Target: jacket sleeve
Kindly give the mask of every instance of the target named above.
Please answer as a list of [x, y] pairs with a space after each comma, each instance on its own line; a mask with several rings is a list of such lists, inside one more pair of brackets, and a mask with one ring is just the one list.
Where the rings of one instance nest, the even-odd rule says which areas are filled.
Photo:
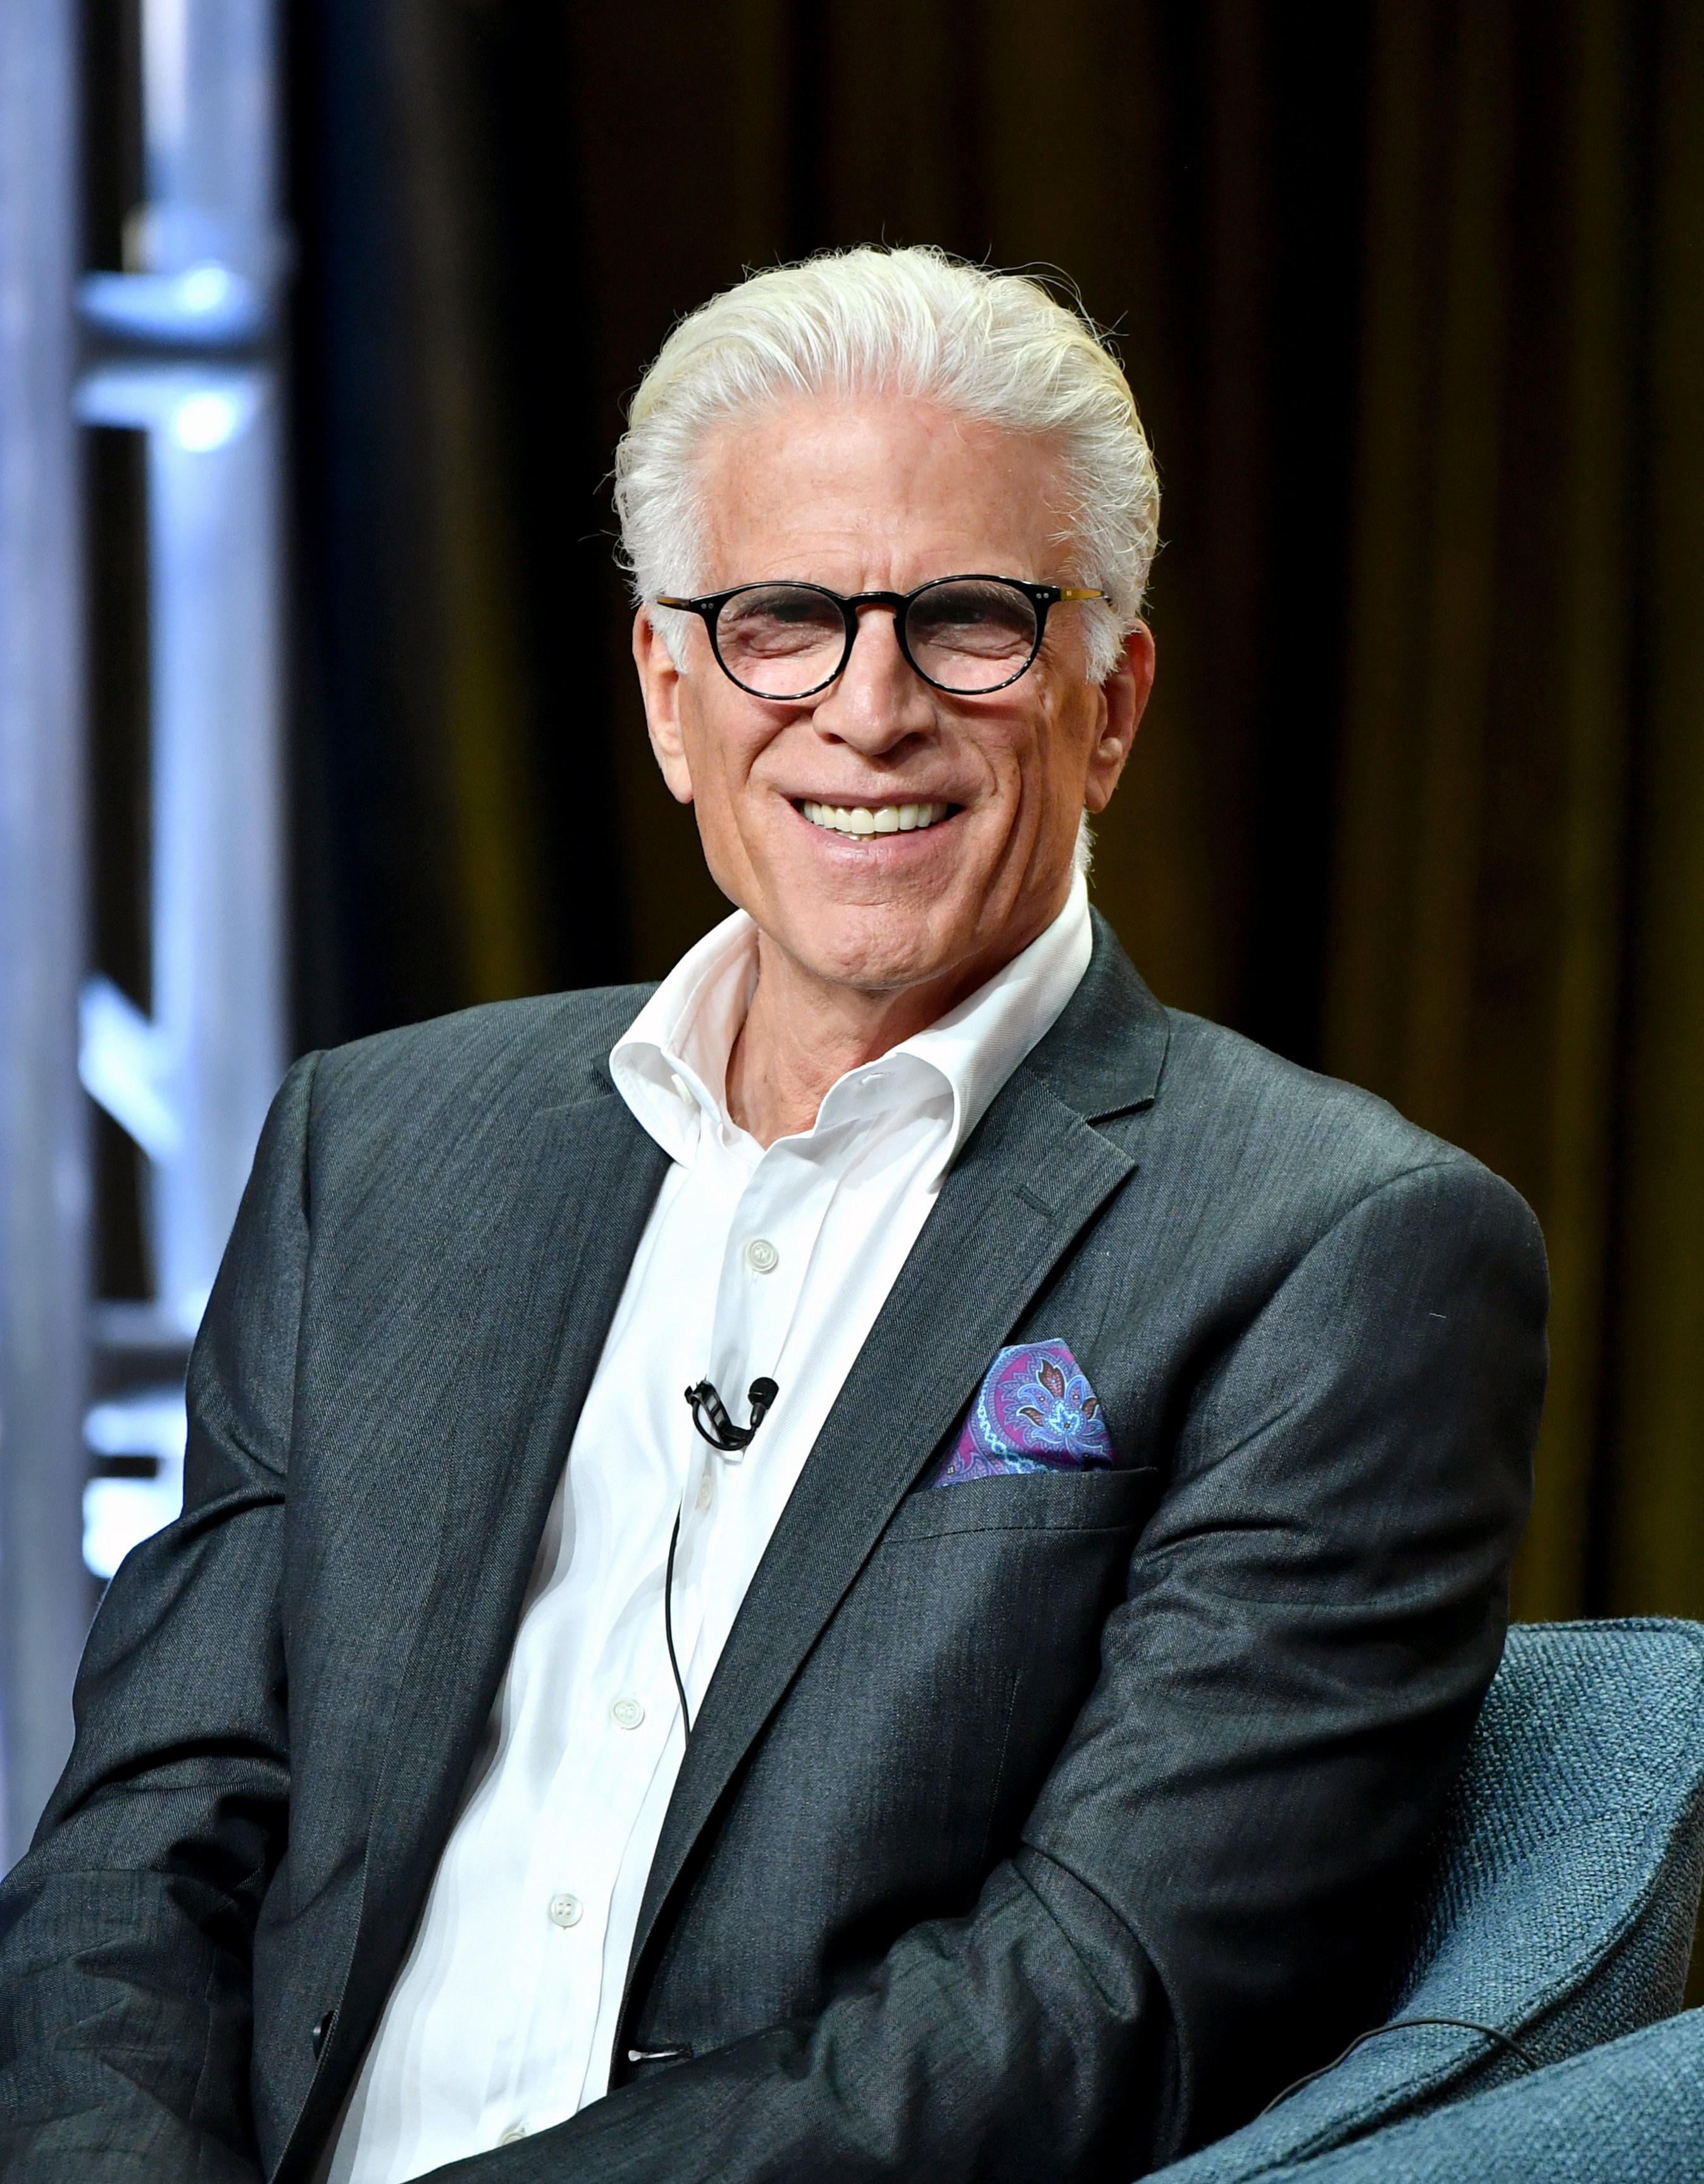
[[97, 1617], [75, 1685], [76, 1747], [27, 1854], [0, 1888], [0, 2170], [75, 2184], [258, 2178], [247, 2101], [251, 2028], [249, 1955], [258, 1908], [285, 1842], [288, 1773], [282, 1656], [276, 1606], [297, 1330], [308, 1239], [304, 1182], [308, 1114], [316, 1058], [293, 1068], [275, 1103], [191, 1363], [183, 1515], [125, 1558]]
[[1510, 1562], [1525, 1519], [1545, 1364], [1546, 1275], [1538, 1228], [1517, 1195], [1464, 1157], [1452, 1156], [1390, 1178], [1342, 1213], [1251, 1313], [1204, 1354], [1178, 1421], [1170, 1487], [1133, 1554], [1126, 1596], [1104, 1628], [1101, 1675], [1030, 1817], [1018, 1854], [993, 1871], [972, 1915], [909, 1930], [866, 1982], [821, 2012], [638, 2079], [549, 2131], [437, 2173], [474, 2184], [781, 2184], [781, 2180], [1125, 2180], [1237, 2125], [1284, 2083], [1382, 2014], [1425, 1849], [1502, 1648]]

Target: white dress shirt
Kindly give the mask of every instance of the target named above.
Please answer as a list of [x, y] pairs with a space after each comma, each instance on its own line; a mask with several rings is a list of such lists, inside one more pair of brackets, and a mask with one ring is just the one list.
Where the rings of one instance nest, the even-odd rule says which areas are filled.
[[[676, 1652], [694, 1719], [759, 1561], [828, 1412], [930, 1211], [955, 1155], [1013, 1069], [1057, 1019], [1088, 967], [1092, 945], [1086, 887], [1079, 875], [1057, 920], [1004, 970], [937, 1024], [835, 1083], [810, 1131], [761, 1149], [726, 1112], [725, 1071], [758, 976], [755, 927], [738, 912], [701, 941], [665, 979], [611, 1053], [618, 1091], [671, 1161], [612, 1323], [547, 1523], [504, 1680], [415, 1937], [355, 2085], [326, 2173], [335, 2184], [391, 2184], [562, 2121], [606, 2092], [617, 2015], [643, 1890], [685, 1745], [665, 1635], [662, 1587], [671, 1526], [681, 1517], [671, 1598]], [[707, 1376], [742, 1424], [750, 1383], [762, 1374], [777, 1381], [780, 1394], [747, 1452], [724, 1455], [698, 1436], [682, 1390]]]

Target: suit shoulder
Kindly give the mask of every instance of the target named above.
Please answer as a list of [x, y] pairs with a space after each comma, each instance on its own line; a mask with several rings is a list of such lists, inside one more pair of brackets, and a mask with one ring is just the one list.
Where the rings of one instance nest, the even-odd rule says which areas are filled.
[[483, 1005], [370, 1036], [328, 1050], [320, 1059], [315, 1078], [315, 1113], [322, 1114], [348, 1106], [403, 1113], [412, 1110], [510, 1100], [572, 1100], [592, 1089], [610, 1050], [654, 989], [636, 984], [582, 989]]
[[1342, 1206], [1407, 1177], [1424, 1175], [1446, 1195], [1478, 1201], [1502, 1200], [1529, 1223], [1533, 1218], [1515, 1190], [1467, 1151], [1408, 1120], [1389, 1102], [1362, 1088], [1306, 1068], [1211, 1021], [1174, 1010], [1161, 1095], [1170, 1130], [1208, 1164], [1261, 1173], [1293, 1191], [1311, 1183]]

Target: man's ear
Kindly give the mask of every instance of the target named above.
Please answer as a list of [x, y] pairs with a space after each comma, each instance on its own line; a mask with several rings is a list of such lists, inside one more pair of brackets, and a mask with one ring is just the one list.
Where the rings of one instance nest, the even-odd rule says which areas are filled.
[[1102, 686], [1100, 695], [1102, 710], [1097, 738], [1090, 754], [1084, 795], [1085, 807], [1093, 814], [1105, 809], [1128, 760], [1151, 691], [1155, 666], [1155, 643], [1146, 624], [1139, 623], [1125, 637], [1119, 660]]
[[644, 704], [649, 741], [667, 787], [678, 802], [689, 805], [694, 798], [680, 720], [682, 677], [648, 607], [642, 605], [635, 615], [632, 647]]

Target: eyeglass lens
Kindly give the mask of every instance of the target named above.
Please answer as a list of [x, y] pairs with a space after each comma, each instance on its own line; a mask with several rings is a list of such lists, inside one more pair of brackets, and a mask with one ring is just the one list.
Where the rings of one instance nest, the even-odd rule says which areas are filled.
[[[1022, 672], [1037, 649], [1037, 610], [1025, 593], [997, 583], [967, 579], [932, 585], [911, 599], [905, 611], [904, 638], [916, 667], [928, 680], [951, 694], [969, 694], [999, 688]], [[723, 666], [732, 679], [756, 694], [784, 699], [810, 694], [839, 673], [846, 647], [845, 624], [834, 600], [804, 586], [778, 584], [751, 588], [732, 597], [721, 610], [716, 638]]]

